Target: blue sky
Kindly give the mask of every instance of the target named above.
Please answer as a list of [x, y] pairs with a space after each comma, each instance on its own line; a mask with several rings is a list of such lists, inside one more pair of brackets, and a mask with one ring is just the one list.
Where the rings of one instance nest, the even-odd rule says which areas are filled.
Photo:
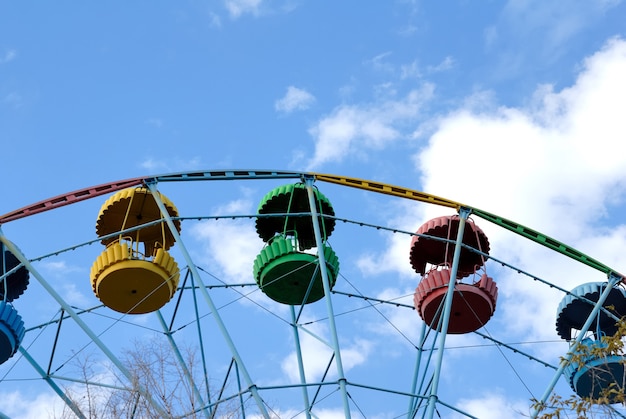
[[[626, 224], [623, 217], [626, 170], [623, 111], [626, 107], [626, 5], [618, 0], [578, 1], [438, 1], [336, 2], [244, 0], [199, 1], [94, 3], [62, 2], [36, 4], [0, 1], [0, 139], [4, 179], [0, 214], [80, 188], [128, 178], [183, 171], [223, 169], [269, 169], [328, 173], [373, 180], [427, 192], [498, 214], [550, 235], [625, 273]], [[475, 334], [451, 338], [449, 345], [460, 347], [446, 353], [442, 384], [445, 400], [480, 418], [520, 417], [528, 412], [530, 393], [539, 398], [553, 372], [489, 345]], [[420, 320], [414, 311], [381, 306], [379, 311], [369, 308], [339, 318], [349, 378], [392, 388], [408, 388]], [[335, 289], [350, 291], [352, 286], [375, 298], [396, 299], [410, 305], [419, 278], [407, 263], [410, 237], [341, 224], [331, 238], [344, 276]], [[501, 295], [488, 331], [501, 342], [518, 343], [531, 354], [555, 365], [567, 347], [554, 332], [554, 316], [562, 294], [509, 270], [490, 265]], [[229, 306], [224, 316], [237, 342], [244, 348], [262, 339], [262, 349], [243, 352], [262, 384], [293, 381], [291, 331], [280, 322], [265, 321], [255, 302], [286, 316], [286, 308], [271, 304], [258, 292]], [[182, 228], [198, 264], [225, 282], [250, 283], [252, 261], [263, 245], [249, 220], [186, 222]], [[3, 232], [32, 259], [95, 238], [95, 219], [104, 198], [96, 199], [2, 225]], [[321, 183], [317, 187], [331, 200], [338, 216], [412, 232], [431, 217], [450, 214], [450, 210]], [[278, 180], [159, 185], [184, 215], [252, 214], [262, 196], [282, 182]], [[491, 240], [492, 255], [567, 289], [585, 282], [605, 280], [601, 274], [512, 235], [483, 220], [475, 219]], [[97, 304], [88, 284], [89, 269], [100, 248], [90, 246], [36, 262], [40, 270], [71, 304], [84, 308]], [[12, 380], [31, 373], [19, 359], [15, 367], [0, 365], [0, 412], [15, 418], [37, 417], [52, 404], [50, 391], [35, 380], [17, 384]], [[14, 304], [29, 326], [49, 320], [58, 308], [31, 279], [31, 288]], [[359, 394], [355, 398], [368, 417], [399, 417], [408, 403]], [[308, 366], [313, 382], [325, 366], [325, 350], [307, 334]], [[51, 336], [28, 332], [25, 342], [46, 365]], [[300, 397], [276, 395], [277, 407], [285, 418], [298, 412]], [[137, 335], [136, 329], [100, 320], [93, 328]], [[67, 354], [86, 343], [79, 332], [63, 339]], [[329, 402], [322, 417], [342, 416], [341, 404]], [[229, 356], [216, 344], [216, 377]], [[143, 326], [157, 324], [151, 316], [138, 316], [131, 323]], [[339, 311], [363, 305], [337, 297]], [[327, 324], [315, 322], [312, 331], [327, 337]], [[323, 317], [324, 306], [314, 306], [310, 319]]]

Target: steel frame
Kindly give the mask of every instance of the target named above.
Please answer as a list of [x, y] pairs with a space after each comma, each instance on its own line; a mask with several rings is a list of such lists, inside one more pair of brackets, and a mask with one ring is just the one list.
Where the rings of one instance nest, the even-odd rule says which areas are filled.
[[[172, 332], [161, 312], [156, 312], [160, 325], [187, 378], [200, 407], [197, 411], [207, 418], [213, 418], [220, 403], [238, 397], [245, 416], [243, 394], [250, 394], [260, 414], [267, 419], [271, 416], [261, 392], [279, 388], [288, 389], [295, 385], [262, 386], [251, 376], [239, 352], [201, 275], [158, 194], [158, 183], [222, 180], [287, 179], [299, 180], [305, 182], [312, 217], [330, 330], [330, 342], [316, 335], [333, 350], [327, 370], [334, 361], [338, 378], [335, 382], [310, 383], [306, 379], [302, 355], [300, 331], [313, 334], [299, 323], [294, 306], [290, 308], [292, 329], [295, 343], [302, 395], [303, 411], [307, 419], [315, 416], [313, 411], [317, 394], [312, 399], [308, 389], [335, 384], [339, 386], [345, 417], [351, 418], [350, 387], [367, 388], [376, 391], [386, 391], [407, 396], [408, 400], [407, 418], [415, 417], [423, 402], [427, 402], [425, 418], [432, 419], [438, 404], [452, 408], [468, 417], [472, 416], [453, 407], [438, 398], [438, 387], [445, 350], [446, 332], [449, 320], [455, 281], [450, 281], [444, 304], [441, 328], [442, 332], [438, 333], [434, 370], [428, 383], [426, 372], [431, 363], [434, 347], [429, 350], [428, 358], [424, 360], [427, 325], [422, 326], [412, 382], [407, 392], [378, 388], [348, 380], [343, 367], [340, 341], [333, 306], [333, 292], [330, 287], [323, 249], [323, 241], [319, 226], [313, 190], [315, 181], [325, 182], [456, 209], [461, 217], [451, 272], [452, 279], [456, 276], [465, 222], [470, 214], [480, 217], [549, 249], [575, 260], [607, 275], [609, 284], [595, 306], [575, 343], [582, 339], [612, 287], [624, 282], [624, 276], [611, 268], [577, 250], [550, 237], [512, 221], [473, 207], [422, 192], [382, 183], [335, 175], [301, 172], [262, 170], [214, 170], [177, 173], [129, 179], [86, 188], [47, 199], [0, 216], [0, 241], [20, 262], [59, 305], [61, 309], [57, 327], [57, 339], [63, 319], [71, 318], [129, 382], [133, 380], [128, 370], [81, 318], [80, 314], [89, 310], [78, 312], [66, 302], [31, 263], [47, 256], [29, 260], [3, 233], [1, 226], [6, 223], [133, 186], [145, 186], [152, 192], [189, 270], [198, 334], [202, 335], [196, 292], [200, 292], [232, 354], [232, 363], [224, 379], [224, 387], [233, 367], [240, 389], [238, 394], [223, 396], [222, 391], [214, 400], [205, 381], [206, 394], [202, 394], [188, 370]], [[25, 348], [19, 347], [20, 353], [78, 417], [86, 417], [63, 391], [57, 382], [60, 378], [42, 367]], [[543, 363], [557, 370], [540, 401], [540, 406], [550, 396], [569, 358], [568, 354], [558, 367]], [[139, 393], [164, 417], [168, 416], [161, 405], [145, 389], [139, 388]], [[536, 361], [543, 362], [504, 343], [479, 333], [483, 337]], [[201, 348], [203, 372], [206, 380], [208, 372], [203, 348]], [[374, 301], [377, 299], [356, 295], [349, 295]], [[530, 417], [535, 418], [538, 413], [536, 409]], [[139, 226], [127, 231], [132, 231], [144, 226]], [[50, 362], [54, 355], [54, 344]], [[242, 379], [246, 387], [241, 387]], [[0, 417], [7, 416], [0, 412]]]

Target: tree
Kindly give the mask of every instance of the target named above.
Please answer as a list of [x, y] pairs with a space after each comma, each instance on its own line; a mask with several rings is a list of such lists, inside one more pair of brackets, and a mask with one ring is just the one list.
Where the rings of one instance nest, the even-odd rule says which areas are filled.
[[535, 400], [533, 408], [539, 410], [539, 419], [557, 419], [574, 417], [579, 419], [592, 418], [625, 418], [624, 414], [618, 409], [626, 407], [626, 361], [624, 339], [626, 335], [626, 318], [622, 318], [617, 324], [617, 333], [611, 336], [602, 336], [599, 340], [588, 338], [570, 348], [571, 357], [568, 361], [564, 358], [560, 361], [566, 363], [565, 371], [572, 373], [583, 373], [584, 387], [582, 393], [589, 394], [581, 397], [576, 393], [568, 398], [554, 393], [547, 402], [542, 404]]
[[[147, 418], [163, 418], [163, 411], [168, 417], [195, 418], [203, 418], [207, 416], [221, 418], [240, 417], [242, 407], [238, 400], [225, 401], [209, 409], [198, 400], [198, 394], [203, 401], [208, 400], [207, 385], [195, 349], [188, 347], [180, 349], [183, 363], [179, 362], [174, 350], [164, 341], [155, 339], [145, 341], [136, 341], [132, 347], [123, 352], [122, 362], [133, 378], [131, 383], [116, 370], [103, 365], [91, 355], [86, 355], [75, 361], [83, 382], [81, 385], [73, 384], [65, 388], [66, 395], [83, 414], [90, 419]], [[58, 419], [75, 418], [75, 414], [70, 405], [65, 405]], [[154, 403], [142, 395], [142, 389], [154, 399]]]

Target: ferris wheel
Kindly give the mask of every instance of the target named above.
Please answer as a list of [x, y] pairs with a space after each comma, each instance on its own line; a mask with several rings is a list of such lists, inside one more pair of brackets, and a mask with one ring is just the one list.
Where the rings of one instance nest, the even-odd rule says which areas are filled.
[[[141, 177], [94, 186], [50, 198], [0, 216], [0, 392], [15, 388], [53, 394], [60, 404], [54, 416], [88, 418], [96, 412], [103, 417], [258, 417], [317, 418], [338, 417], [475, 418], [464, 402], [480, 390], [500, 392], [523, 390], [528, 405], [520, 414], [536, 418], [540, 407], [557, 388], [584, 397], [598, 397], [604, 388], [623, 385], [623, 356], [599, 357], [592, 351], [576, 357], [579, 349], [602, 347], [602, 336], [618, 334], [617, 321], [626, 314], [626, 293], [621, 287], [623, 276], [608, 266], [563, 243], [513, 221], [458, 202], [398, 186], [335, 175], [287, 171], [215, 170]], [[544, 319], [556, 329], [554, 341], [544, 343], [562, 349], [562, 358], [543, 359], [521, 342], [511, 342], [499, 314], [509, 299], [505, 274], [535, 283], [538, 290], [555, 289], [562, 295], [553, 319]], [[500, 259], [484, 227], [502, 229], [598, 275], [592, 280], [569, 290]], [[441, 215], [426, 220], [418, 229], [381, 222], [380, 210], [390, 199], [441, 210]], [[394, 241], [405, 243], [403, 256], [412, 277], [402, 279], [359, 258]], [[7, 417], [11, 407], [0, 403], [0, 417]], [[243, 205], [241, 196], [256, 202], [252, 210]]]

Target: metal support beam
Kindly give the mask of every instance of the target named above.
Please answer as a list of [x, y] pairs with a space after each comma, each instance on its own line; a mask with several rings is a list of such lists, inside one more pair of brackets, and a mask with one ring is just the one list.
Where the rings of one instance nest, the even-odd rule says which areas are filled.
[[454, 291], [460, 256], [462, 242], [466, 221], [471, 211], [470, 209], [464, 207], [459, 210], [460, 219], [453, 258], [450, 275], [450, 280], [444, 303], [443, 318], [439, 335], [438, 351], [434, 374], [425, 418], [430, 419], [434, 417], [435, 408], [438, 401], [438, 386], [440, 378], [442, 364], [445, 347], [445, 342], [449, 323]]
[[218, 327], [232, 354], [238, 368], [240, 368], [241, 372], [258, 407], [260, 412], [264, 417], [269, 419], [269, 415], [263, 401], [258, 392], [257, 386], [252, 380], [244, 363], [218, 311], [217, 307], [210, 296], [195, 264], [185, 246], [166, 208], [154, 183], [148, 183], [147, 186], [152, 194], [155, 201], [161, 212], [162, 216], [166, 222], [183, 256], [194, 279], [199, 284], [199, 289], [213, 315]]
[[[426, 328], [427, 326], [425, 322], [422, 322], [422, 326], [420, 332], [419, 345], [417, 349], [416, 363], [415, 365], [414, 374], [411, 386], [411, 393], [415, 395], [417, 388], [417, 383], [421, 364], [421, 360], [423, 353], [423, 347], [425, 340]], [[416, 409], [417, 401], [417, 397], [409, 397], [409, 407], [407, 411], [407, 419], [411, 419], [414, 411]]]
[[126, 188], [139, 185], [143, 182], [142, 178], [134, 178], [86, 188], [61, 195], [44, 200], [0, 216], [0, 224], [15, 220], [78, 202], [120, 190]]
[[35, 370], [53, 390], [77, 416], [78, 418], [83, 419], [87, 419], [80, 409], [63, 391], [56, 383], [43, 369], [34, 359], [27, 350], [20, 346], [18, 349], [21, 354], [31, 365]]
[[[77, 324], [100, 349], [127, 379], [131, 384], [133, 381], [133, 377], [130, 372], [110, 350], [82, 319], [78, 316], [74, 310], [56, 291], [43, 277], [34, 267], [21, 251], [6, 237], [0, 227], [0, 240], [6, 247], [29, 271], [39, 282], [48, 293], [53, 297], [66, 313], [68, 313]], [[167, 417], [167, 414], [161, 405], [157, 404], [149, 392], [140, 386], [138, 391], [155, 409], [163, 417]]]
[[[615, 285], [625, 278], [614, 274], [610, 274], [607, 286], [599, 297], [595, 305], [579, 333], [573, 344], [570, 345], [570, 349], [575, 347], [580, 344], [589, 328], [590, 328], [600, 309]], [[544, 406], [546, 402], [564, 371], [565, 367], [569, 364], [574, 353], [570, 350], [561, 360], [560, 364], [547, 388], [531, 414], [531, 419], [535, 419]]]
[[[199, 343], [199, 348], [201, 355], [202, 365], [202, 369], [204, 377], [204, 383], [206, 388], [207, 398], [211, 403], [211, 392], [209, 382], [208, 371], [206, 359], [206, 352], [204, 346], [204, 342], [200, 320], [196, 290], [193, 275], [190, 276], [192, 286], [191, 293], [193, 297], [194, 307], [194, 313], [196, 321], [196, 327]], [[214, 414], [214, 411], [212, 407], [209, 407], [211, 414], [212, 418]]]
[[292, 322], [292, 327], [294, 335], [294, 339], [296, 347], [296, 353], [298, 364], [299, 373], [301, 382], [303, 384], [302, 388], [303, 397], [305, 408], [305, 414], [307, 419], [311, 418], [310, 412], [311, 408], [308, 393], [308, 389], [304, 384], [306, 384], [306, 378], [305, 374], [303, 361], [299, 334], [296, 317], [294, 306], [290, 306], [290, 310]]
[[338, 376], [338, 380], [343, 399], [345, 417], [348, 419], [351, 417], [346, 385], [346, 380], [343, 367], [335, 320], [334, 312], [332, 303], [330, 283], [329, 281], [324, 252], [324, 245], [321, 234], [319, 219], [313, 187], [314, 177], [305, 177], [305, 181], [310, 207], [313, 226], [316, 242], [318, 259], [327, 308], [331, 338], [335, 355], [335, 359]]
[[160, 175], [144, 178], [146, 183], [162, 182], [195, 181], [228, 180], [263, 179], [298, 179], [304, 174], [300, 172], [265, 170], [258, 170], [233, 169], [229, 170], [216, 170], [208, 171], [188, 172]]
[[207, 404], [203, 399], [197, 387], [192, 374], [189, 370], [175, 341], [172, 336], [172, 334], [166, 323], [159, 309], [156, 314], [167, 338], [170, 345], [182, 370], [196, 399], [200, 404], [202, 412], [207, 419], [211, 416], [207, 410]]

